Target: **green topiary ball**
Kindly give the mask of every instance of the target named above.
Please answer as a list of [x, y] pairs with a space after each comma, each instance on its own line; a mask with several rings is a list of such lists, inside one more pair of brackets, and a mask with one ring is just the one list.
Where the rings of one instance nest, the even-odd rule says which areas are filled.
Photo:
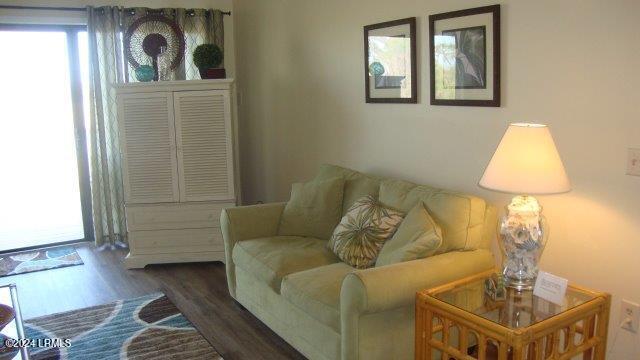
[[194, 49], [193, 58], [194, 64], [200, 69], [204, 69], [215, 68], [219, 67], [222, 62], [223, 58], [223, 53], [219, 46], [214, 44], [201, 44]]

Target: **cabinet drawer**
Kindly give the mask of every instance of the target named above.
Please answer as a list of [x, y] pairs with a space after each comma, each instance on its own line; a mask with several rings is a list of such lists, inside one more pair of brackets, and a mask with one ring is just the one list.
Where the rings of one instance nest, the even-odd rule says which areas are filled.
[[220, 228], [204, 228], [202, 229], [162, 230], [140, 231], [129, 232], [129, 241], [130, 249], [132, 254], [186, 253], [221, 251], [225, 251]]
[[220, 214], [223, 208], [227, 207], [236, 206], [232, 203], [210, 203], [206, 204], [175, 204], [151, 205], [147, 206], [143, 205], [134, 205], [126, 207], [127, 217], [127, 227], [129, 231], [152, 230], [187, 229], [199, 228], [218, 227], [219, 223]]

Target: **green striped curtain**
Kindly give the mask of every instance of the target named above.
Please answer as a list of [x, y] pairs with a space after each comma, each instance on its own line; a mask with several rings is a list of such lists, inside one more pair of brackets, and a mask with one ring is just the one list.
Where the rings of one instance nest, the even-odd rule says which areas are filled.
[[126, 8], [114, 6], [94, 7], [88, 6], [87, 13], [88, 37], [89, 41], [90, 93], [90, 137], [90, 164], [92, 200], [95, 240], [96, 246], [110, 248], [127, 247], [126, 221], [124, 209], [124, 195], [118, 132], [117, 113], [114, 84], [124, 83], [135, 80], [134, 69], [126, 62], [123, 50], [122, 35], [130, 24], [140, 17], [150, 13], [161, 14], [176, 21], [185, 34], [185, 57], [183, 62], [167, 76], [166, 80], [180, 80], [199, 79], [199, 73], [192, 60], [192, 53], [196, 46], [205, 43], [214, 43], [224, 50], [223, 14], [220, 10], [202, 9], [172, 9]]

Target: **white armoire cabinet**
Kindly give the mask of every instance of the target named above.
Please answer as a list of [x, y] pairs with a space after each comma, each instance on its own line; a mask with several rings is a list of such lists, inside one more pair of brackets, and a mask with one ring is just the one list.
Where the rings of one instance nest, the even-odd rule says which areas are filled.
[[124, 193], [130, 253], [124, 261], [127, 268], [139, 268], [152, 263], [207, 261], [224, 261], [224, 249], [219, 221], [221, 210], [225, 207], [235, 206], [238, 201], [236, 124], [232, 117], [233, 80], [229, 79], [134, 83], [116, 86], [119, 132], [122, 155]]

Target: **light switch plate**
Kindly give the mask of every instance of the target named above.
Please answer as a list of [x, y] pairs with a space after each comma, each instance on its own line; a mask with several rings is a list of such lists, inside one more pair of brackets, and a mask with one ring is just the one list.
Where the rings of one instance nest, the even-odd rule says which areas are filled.
[[628, 330], [633, 332], [637, 332], [640, 321], [640, 305], [627, 300], [622, 300], [621, 310], [620, 315], [620, 321], [622, 329]]
[[626, 175], [640, 176], [640, 149], [634, 148], [628, 148], [627, 168]]

